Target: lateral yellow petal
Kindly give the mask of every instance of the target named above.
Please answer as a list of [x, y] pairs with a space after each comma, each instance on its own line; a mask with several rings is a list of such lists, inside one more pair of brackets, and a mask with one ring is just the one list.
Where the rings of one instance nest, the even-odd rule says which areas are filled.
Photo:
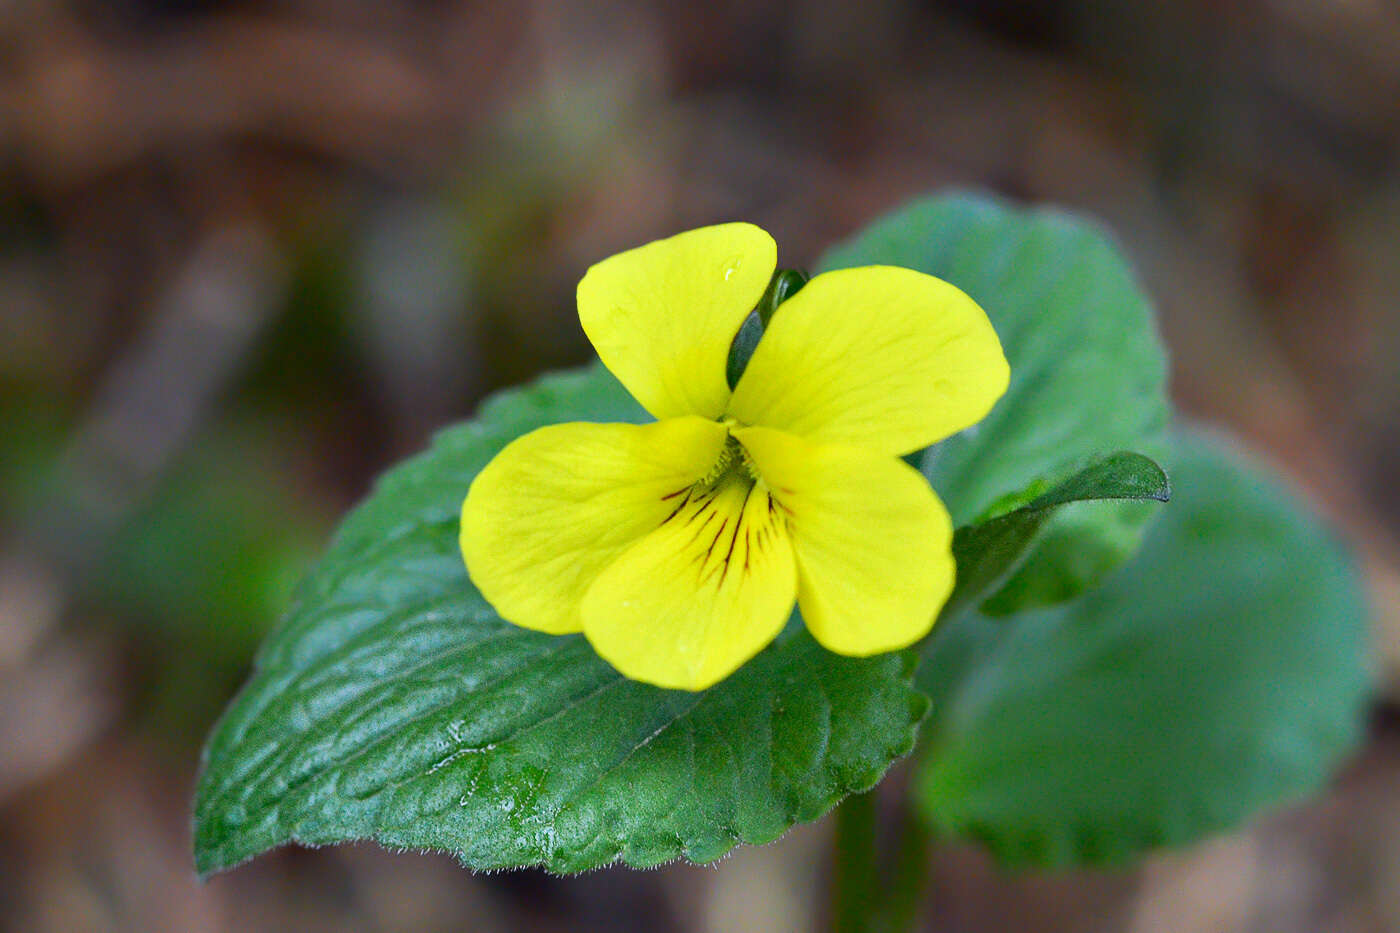
[[1009, 370], [999, 341], [984, 311], [959, 289], [942, 280], [908, 269], [876, 266], [824, 272], [779, 307], [735, 390], [728, 412], [745, 424], [777, 428], [815, 441], [853, 445], [882, 453], [903, 455], [950, 435], [982, 419], [1008, 386]]
[[764, 487], [735, 478], [691, 498], [661, 527], [632, 546], [598, 576], [582, 601], [584, 632], [599, 654], [629, 678], [668, 688], [701, 691], [726, 677], [775, 638], [791, 614], [796, 593], [796, 575], [790, 542]]
[[730, 345], [744, 319], [760, 300], [776, 267], [776, 246], [770, 234], [747, 223], [731, 223], [688, 231], [613, 256], [591, 267], [578, 286], [577, 297], [581, 325], [604, 363], [646, 409], [659, 419], [691, 414], [715, 419], [723, 412], [730, 393], [725, 376]]
[[727, 441], [723, 426], [694, 416], [643, 425], [568, 423], [539, 428], [507, 445], [476, 477], [463, 504], [460, 543], [470, 578], [504, 619], [520, 626], [556, 634], [582, 630], [579, 606], [594, 577], [629, 546], [661, 524], [687, 490], [712, 469]]
[[956, 572], [951, 551], [952, 527], [948, 513], [921, 474], [897, 458], [851, 447], [814, 443], [780, 431], [750, 427], [732, 432], [747, 450], [789, 524], [798, 571], [798, 601], [808, 629], [826, 648], [844, 655], [865, 656], [906, 647], [928, 633], [952, 589]]

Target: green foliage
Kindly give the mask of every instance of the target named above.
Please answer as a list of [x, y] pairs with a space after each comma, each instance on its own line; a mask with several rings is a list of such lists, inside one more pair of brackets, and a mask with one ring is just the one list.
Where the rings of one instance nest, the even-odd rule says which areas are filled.
[[917, 779], [917, 796], [929, 818], [950, 834], [980, 838], [1007, 862], [1025, 865], [1062, 865], [1120, 860], [1154, 846], [1183, 844], [1236, 825], [1262, 808], [1315, 791], [1357, 739], [1364, 700], [1365, 613], [1355, 572], [1339, 546], [1280, 489], [1219, 444], [1183, 435], [1174, 448], [1173, 498], [1134, 559], [1100, 588], [1071, 604], [1005, 619], [972, 616], [934, 632], [918, 682], [934, 698]]
[[[445, 849], [478, 869], [539, 864], [559, 872], [588, 869], [619, 858], [632, 865], [649, 865], [683, 856], [699, 862], [717, 858], [737, 842], [770, 842], [797, 821], [815, 819], [847, 793], [872, 787], [892, 761], [910, 751], [927, 702], [912, 686], [913, 653], [852, 660], [826, 652], [797, 623], [741, 672], [701, 694], [667, 691], [625, 680], [597, 657], [581, 636], [553, 637], [513, 627], [498, 618], [465, 576], [456, 541], [459, 503], [472, 477], [506, 442], [535, 427], [564, 420], [630, 420], [644, 416], [609, 373], [597, 366], [495, 398], [477, 421], [441, 434], [430, 451], [387, 475], [370, 499], [348, 519], [284, 625], [263, 647], [254, 677], [211, 739], [196, 808], [196, 852], [200, 871], [217, 871], [288, 840], [314, 844], [370, 837], [387, 845]], [[1112, 457], [1025, 511], [1092, 495], [1095, 477], [1121, 491], [1153, 493], [1152, 464]]]
[[826, 653], [797, 624], [739, 673], [702, 694], [667, 691], [626, 680], [596, 656], [582, 636], [550, 637], [503, 623], [468, 582], [457, 546], [457, 512], [470, 479], [507, 441], [536, 426], [563, 420], [624, 420], [641, 414], [608, 373], [598, 367], [497, 397], [478, 420], [441, 434], [430, 451], [390, 473], [364, 506], [351, 515], [282, 627], [263, 647], [252, 682], [229, 710], [210, 742], [196, 805], [196, 860], [202, 873], [229, 867], [270, 847], [293, 840], [315, 845], [368, 837], [387, 845], [452, 851], [473, 868], [540, 865], [559, 872], [584, 870], [619, 858], [638, 867], [675, 859], [712, 860], [739, 842], [771, 842], [798, 820], [814, 819], [847, 793], [873, 786], [893, 759], [909, 752], [928, 704], [912, 686], [912, 652], [856, 660]]
[[[893, 760], [910, 752], [933, 699], [918, 789], [927, 813], [946, 831], [983, 838], [1007, 860], [1055, 864], [1125, 856], [1152, 844], [1188, 841], [1317, 784], [1354, 738], [1362, 693], [1360, 608], [1346, 559], [1280, 492], [1195, 442], [1181, 447], [1184, 504], [1157, 505], [1168, 494], [1165, 474], [1146, 456], [1111, 451], [1165, 448], [1164, 364], [1146, 305], [1114, 250], [1095, 230], [1058, 213], [1013, 211], [983, 199], [922, 201], [829, 256], [827, 266], [886, 261], [931, 271], [958, 283], [989, 310], [1012, 363], [1012, 389], [985, 422], [927, 451], [921, 464], [957, 520], [958, 588], [923, 651], [916, 683], [916, 651], [852, 660], [820, 650], [795, 617], [777, 641], [733, 676], [703, 693], [670, 692], [623, 679], [580, 636], [550, 637], [503, 623], [467, 579], [457, 545], [459, 507], [472, 478], [507, 442], [539, 426], [565, 421], [650, 421], [600, 364], [494, 397], [475, 420], [442, 433], [428, 452], [390, 472], [344, 523], [209, 741], [196, 800], [195, 851], [201, 873], [225, 869], [276, 845], [372, 839], [388, 846], [448, 850], [476, 869], [535, 865], [570, 873], [620, 860], [632, 865], [717, 858], [738, 842], [765, 842], [877, 782]], [[1147, 515], [1165, 512], [1144, 556], [1079, 601], [1003, 619], [994, 615], [1067, 600], [1110, 572], [1138, 543]]]
[[1053, 488], [1040, 494], [1024, 505], [977, 525], [961, 527], [955, 534], [953, 546], [958, 572], [956, 586], [942, 612], [942, 618], [952, 618], [995, 587], [1027, 554], [1041, 529], [1062, 507], [1099, 500], [1153, 500], [1165, 503], [1170, 497], [1170, 485], [1167, 476], [1157, 464], [1141, 454], [1121, 452], [1097, 459]]
[[[961, 287], [986, 310], [1000, 337], [1011, 368], [1011, 386], [988, 417], [972, 428], [929, 449], [921, 466], [960, 526], [981, 518], [1009, 497], [1032, 498], [1035, 489], [1067, 477], [1089, 458], [1125, 448], [1159, 456], [1170, 411], [1165, 392], [1166, 358], [1155, 331], [1150, 307], [1118, 251], [1097, 227], [1058, 210], [1018, 210], [986, 197], [959, 195], [921, 199], [883, 218], [822, 258], [820, 269], [879, 264], [903, 266], [935, 275]], [[1083, 591], [1131, 554], [1153, 509], [1130, 503], [1066, 507], [1049, 520], [1035, 550], [993, 603], [1003, 612], [1067, 599]]]
[[291, 478], [237, 461], [235, 443], [251, 444], [241, 432], [212, 441], [198, 456], [187, 457], [117, 531], [86, 583], [92, 598], [160, 628], [160, 638], [178, 641], [185, 649], [196, 643], [206, 663], [214, 652], [243, 666], [285, 603], [288, 592], [315, 555], [317, 520], [305, 501], [295, 498]]
[[131, 708], [143, 724], [164, 737], [196, 742], [246, 673], [248, 661], [282, 609], [293, 586], [314, 559], [327, 524], [296, 480], [267, 454], [268, 437], [233, 425], [223, 425], [172, 467], [160, 485], [124, 518], [83, 578], [78, 596], [85, 604], [106, 607], [104, 617], [124, 626], [134, 663], [140, 665], [142, 690]]
[[67, 432], [72, 429], [71, 403], [53, 393], [0, 381], [0, 520], [11, 527], [22, 524], [49, 489], [55, 461]]

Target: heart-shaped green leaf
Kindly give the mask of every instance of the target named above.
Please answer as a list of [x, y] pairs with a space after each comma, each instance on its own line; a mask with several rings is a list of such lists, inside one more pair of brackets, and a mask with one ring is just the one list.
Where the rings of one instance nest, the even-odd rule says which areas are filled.
[[1120, 860], [1153, 846], [1183, 844], [1237, 824], [1261, 808], [1316, 790], [1358, 738], [1365, 698], [1365, 613], [1356, 573], [1337, 543], [1279, 487], [1215, 444], [1184, 436], [1175, 447], [1172, 502], [1153, 525], [1139, 554], [1101, 587], [1073, 603], [1004, 620], [969, 614], [933, 635], [918, 680], [934, 700], [915, 786], [925, 813], [948, 833], [981, 839], [1008, 863], [1059, 865]]
[[[1000, 337], [1011, 368], [1011, 385], [986, 420], [928, 450], [922, 466], [959, 526], [971, 523], [1008, 497], [1026, 499], [1066, 477], [1088, 459], [1112, 450], [1138, 450], [1159, 458], [1170, 410], [1165, 391], [1166, 359], [1154, 329], [1151, 308], [1120, 255], [1105, 234], [1090, 223], [1054, 209], [1019, 210], [983, 196], [957, 195], [922, 199], [892, 213], [822, 258], [821, 269], [880, 264], [903, 266], [938, 276], [962, 288], [986, 310]], [[1083, 591], [1131, 554], [1153, 509], [1138, 502], [1070, 506], [1055, 511], [1028, 558], [992, 604], [1001, 611], [1054, 603]]]
[[[443, 433], [430, 451], [390, 473], [346, 522], [284, 621], [259, 654], [254, 675], [210, 738], [196, 801], [196, 860], [203, 873], [228, 867], [278, 844], [375, 839], [387, 845], [452, 851], [474, 868], [542, 865], [554, 871], [584, 870], [617, 859], [644, 866], [683, 856], [699, 861], [716, 858], [738, 842], [765, 842], [878, 780], [893, 759], [909, 751], [928, 700], [912, 686], [912, 652], [856, 660], [825, 653], [796, 622], [769, 648], [732, 677], [702, 694], [668, 692], [625, 680], [595, 656], [582, 637], [550, 637], [504, 624], [466, 579], [456, 543], [458, 510], [472, 477], [509, 441], [540, 425], [570, 420], [645, 421], [646, 415], [604, 369], [596, 366], [493, 399], [476, 421]], [[1031, 501], [1046, 490], [1073, 487], [1075, 470], [1099, 454], [1149, 441], [1163, 418], [1161, 359], [1144, 305], [1109, 246], [1079, 224], [1056, 216], [1024, 215], [982, 202], [937, 202], [900, 229], [912, 238], [923, 221], [970, 277], [948, 274], [991, 310], [1013, 365], [1013, 389], [985, 425], [938, 446], [924, 463], [960, 521], [1007, 512], [996, 552], [964, 533], [960, 544], [969, 574], [983, 560], [1002, 562], [984, 580], [1002, 579], [1054, 506], [1044, 543], [1078, 505]], [[1012, 580], [1062, 556], [1039, 543]], [[1108, 541], [1100, 516], [1110, 503], [1085, 506], [1095, 523], [1081, 543]], [[1076, 348], [1084, 355], [1064, 373], [1044, 360]], [[1110, 379], [1104, 355], [1132, 373]], [[987, 265], [1002, 236], [1011, 244]]]
[[739, 842], [771, 842], [798, 821], [815, 819], [848, 793], [873, 786], [894, 759], [909, 752], [928, 702], [912, 686], [912, 651], [860, 660], [821, 650], [798, 623], [735, 675], [701, 694], [667, 691], [626, 680], [596, 656], [582, 636], [550, 637], [502, 622], [469, 582], [457, 547], [458, 511], [472, 476], [509, 440], [539, 425], [567, 420], [640, 420], [645, 416], [607, 372], [597, 366], [496, 397], [478, 420], [441, 434], [430, 451], [388, 474], [370, 498], [350, 516], [279, 631], [263, 646], [252, 680], [226, 713], [208, 745], [196, 801], [195, 852], [200, 872], [219, 871], [284, 842], [320, 844], [370, 838], [389, 846], [446, 850], [476, 869], [538, 865], [563, 873], [621, 861], [644, 867], [673, 859], [712, 860]]

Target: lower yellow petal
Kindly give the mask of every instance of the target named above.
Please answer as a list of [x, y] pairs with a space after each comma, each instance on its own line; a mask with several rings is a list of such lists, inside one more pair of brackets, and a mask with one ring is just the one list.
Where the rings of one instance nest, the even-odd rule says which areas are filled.
[[485, 467], [472, 484], [462, 509], [460, 545], [471, 579], [503, 618], [518, 625], [556, 634], [581, 631], [580, 602], [599, 572], [635, 541], [660, 526], [684, 493], [712, 469], [726, 442], [725, 427], [706, 419], [688, 416], [645, 425], [568, 423], [541, 428], [512, 442]]
[[723, 679], [774, 639], [791, 614], [796, 592], [796, 572], [787, 533], [763, 485], [735, 477], [706, 492], [696, 491], [664, 525], [632, 546], [600, 574], [586, 594], [582, 606], [584, 632], [599, 654], [629, 678], [668, 688], [700, 691]]
[[951, 551], [952, 526], [949, 515], [922, 475], [899, 459], [857, 448], [814, 443], [771, 428], [746, 428], [732, 432], [749, 454], [788, 522], [798, 569], [798, 601], [808, 629], [828, 649], [846, 655], [865, 656], [906, 647], [928, 633], [952, 589], [956, 572]]

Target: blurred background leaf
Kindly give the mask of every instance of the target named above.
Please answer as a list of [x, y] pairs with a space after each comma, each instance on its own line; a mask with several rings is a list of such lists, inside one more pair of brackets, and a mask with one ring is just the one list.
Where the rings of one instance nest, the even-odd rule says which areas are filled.
[[1174, 498], [1151, 529], [1142, 550], [1102, 587], [1058, 609], [1014, 617], [953, 620], [932, 639], [918, 683], [934, 697], [934, 713], [925, 726], [915, 787], [924, 813], [942, 832], [982, 840], [1005, 862], [1022, 866], [1063, 866], [1119, 862], [1152, 847], [1184, 845], [1235, 826], [1261, 810], [1317, 791], [1359, 738], [1370, 693], [1365, 664], [1367, 611], [1349, 555], [1283, 490], [1223, 444], [1179, 432], [1174, 442]]
[[271, 468], [253, 469], [244, 460], [255, 443], [246, 431], [232, 430], [171, 469], [160, 485], [112, 536], [108, 552], [86, 579], [81, 601], [126, 620], [139, 640], [136, 655], [150, 681], [147, 711], [158, 730], [185, 739], [189, 731], [201, 731], [244, 677], [248, 658], [284, 611], [295, 584], [321, 548], [326, 518], [311, 502], [299, 499], [288, 477]]

